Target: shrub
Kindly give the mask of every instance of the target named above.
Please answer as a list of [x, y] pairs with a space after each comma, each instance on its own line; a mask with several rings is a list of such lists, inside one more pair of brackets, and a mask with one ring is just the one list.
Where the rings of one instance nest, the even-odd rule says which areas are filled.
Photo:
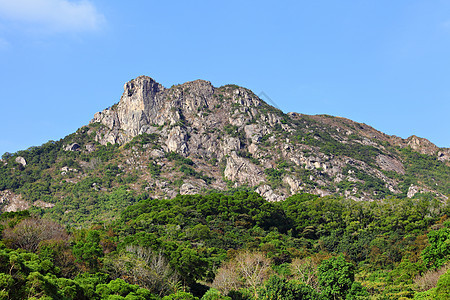
[[436, 287], [438, 281], [441, 275], [442, 275], [448, 271], [446, 270], [450, 270], [450, 264], [447, 264], [437, 270], [429, 270], [422, 275], [421, 276], [417, 276], [414, 280], [414, 282], [418, 291], [426, 291], [435, 287]]
[[311, 287], [307, 285], [303, 284], [298, 284], [276, 276], [272, 276], [266, 283], [260, 291], [260, 295], [261, 299], [272, 300], [317, 300], [322, 299], [322, 296]]
[[61, 225], [49, 220], [32, 218], [23, 220], [12, 228], [8, 228], [4, 230], [3, 235], [4, 239], [8, 241], [13, 248], [22, 248], [32, 252], [37, 252], [39, 245], [42, 241], [55, 240], [67, 240], [68, 236], [64, 229]]
[[450, 228], [446, 227], [440, 229], [436, 231], [431, 231], [428, 235], [429, 245], [423, 250], [422, 255], [423, 260], [427, 266], [436, 269], [440, 267], [446, 263], [450, 258]]
[[434, 295], [436, 300], [437, 299], [450, 299], [450, 270], [446, 270], [448, 271], [440, 277], [438, 281], [436, 289]]
[[353, 264], [346, 262], [344, 257], [341, 253], [341, 255], [326, 260], [321, 263], [318, 268], [318, 278], [322, 293], [327, 299], [344, 299], [350, 290], [354, 281], [354, 268]]
[[258, 289], [261, 285], [270, 275], [270, 260], [260, 253], [254, 253], [246, 251], [237, 254], [233, 259], [226, 263], [219, 269], [212, 285], [212, 287], [227, 295], [232, 290], [238, 290], [241, 288], [248, 288], [256, 298], [258, 295]]

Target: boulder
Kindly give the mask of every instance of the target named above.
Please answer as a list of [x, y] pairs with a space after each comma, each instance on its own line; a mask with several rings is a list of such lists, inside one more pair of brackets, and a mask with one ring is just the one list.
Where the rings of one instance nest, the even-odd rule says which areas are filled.
[[66, 145], [64, 148], [65, 151], [76, 151], [80, 149], [80, 145], [76, 143], [71, 143], [73, 144]]
[[25, 167], [27, 164], [26, 160], [24, 160], [26, 159], [20, 156], [18, 156], [17, 158], [16, 156], [15, 162], [19, 163], [20, 164]]

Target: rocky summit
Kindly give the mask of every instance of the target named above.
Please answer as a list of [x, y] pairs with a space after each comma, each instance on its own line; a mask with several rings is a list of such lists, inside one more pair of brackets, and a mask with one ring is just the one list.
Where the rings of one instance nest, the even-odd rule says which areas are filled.
[[[40, 203], [39, 207], [51, 208], [69, 214], [68, 203], [73, 204], [71, 188], [87, 187], [94, 192], [105, 196], [123, 186], [127, 191], [144, 192], [152, 198], [172, 198], [179, 194], [193, 194], [242, 189], [255, 191], [269, 201], [281, 201], [291, 195], [302, 192], [323, 196], [333, 195], [355, 200], [375, 200], [390, 197], [404, 198], [427, 194], [445, 201], [450, 193], [450, 149], [437, 147], [426, 139], [413, 136], [406, 139], [387, 135], [367, 125], [342, 118], [325, 115], [310, 116], [298, 113], [285, 113], [267, 104], [248, 89], [234, 85], [215, 87], [208, 81], [198, 80], [166, 88], [148, 76], [141, 76], [126, 83], [119, 102], [104, 110], [95, 114], [91, 122], [60, 141], [51, 141], [39, 147], [4, 155], [1, 163], [3, 178], [0, 185], [3, 207], [23, 207], [23, 202]], [[14, 199], [20, 199], [21, 203], [14, 206]]]
[[132, 163], [128, 161], [126, 168], [145, 167], [151, 161], [161, 167], [161, 171], [172, 179], [179, 177], [166, 158], [167, 153], [176, 153], [193, 161], [192, 169], [214, 180], [208, 182], [200, 178], [188, 178], [176, 189], [160, 178], [149, 180], [158, 187], [156, 192], [172, 197], [178, 193], [197, 193], [210, 188], [218, 189], [245, 186], [253, 188], [267, 200], [278, 201], [301, 191], [322, 195], [337, 193], [352, 199], [371, 200], [387, 194], [398, 195], [411, 190], [432, 192], [443, 198], [449, 192], [421, 182], [410, 185], [407, 189], [399, 184], [407, 169], [400, 149], [408, 148], [448, 164], [450, 157], [450, 149], [440, 149], [426, 139], [413, 136], [405, 140], [398, 137], [385, 135], [369, 126], [341, 118], [324, 115], [311, 116], [295, 113], [286, 114], [264, 102], [248, 89], [233, 85], [216, 88], [208, 81], [198, 80], [166, 88], [148, 76], [141, 76], [125, 84], [123, 94], [118, 104], [95, 114], [91, 125], [98, 123], [104, 126], [96, 132], [95, 139], [100, 144], [126, 144], [138, 135], [147, 134], [156, 137], [158, 147], [146, 148], [142, 151], [130, 149], [126, 155], [135, 158]]

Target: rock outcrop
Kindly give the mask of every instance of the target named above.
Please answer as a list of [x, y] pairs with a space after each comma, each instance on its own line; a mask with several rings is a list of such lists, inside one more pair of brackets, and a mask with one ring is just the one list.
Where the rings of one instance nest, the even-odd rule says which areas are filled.
[[[163, 195], [190, 194], [212, 187], [211, 183], [205, 183], [202, 176], [214, 179], [214, 188], [246, 185], [253, 188], [268, 200], [277, 201], [300, 191], [324, 195], [337, 193], [353, 199], [367, 200], [386, 193], [399, 194], [398, 179], [394, 176], [388, 176], [392, 171], [401, 176], [405, 174], [405, 167], [398, 153], [390, 151], [385, 145], [402, 148], [409, 147], [414, 151], [435, 156], [442, 161], [449, 161], [450, 149], [440, 149], [427, 140], [413, 136], [405, 140], [382, 133], [365, 124], [357, 123], [347, 119], [323, 115], [309, 116], [296, 113], [285, 114], [267, 104], [247, 89], [233, 85], [216, 88], [209, 81], [197, 80], [166, 88], [148, 76], [141, 76], [124, 84], [124, 91], [119, 102], [111, 107], [95, 114], [90, 124], [101, 124], [95, 132], [95, 140], [101, 144], [124, 144], [141, 134], [157, 136], [159, 146], [147, 149], [144, 155], [163, 167], [168, 163], [165, 157], [168, 153], [174, 152], [194, 160], [196, 171], [188, 171], [198, 177], [197, 181], [185, 180], [175, 191], [165, 187], [158, 188]], [[135, 150], [126, 160], [129, 170], [147, 168]], [[66, 149], [72, 151], [81, 150], [71, 143]], [[87, 151], [95, 151], [95, 145], [85, 145]], [[173, 165], [169, 171], [176, 169]]]
[[384, 155], [379, 154], [376, 158], [377, 163], [381, 168], [382, 170], [389, 171], [393, 171], [399, 174], [405, 174], [405, 172], [403, 164], [398, 160], [394, 158]]
[[80, 149], [81, 148], [79, 144], [77, 143], [71, 143], [73, 144], [66, 145], [64, 148], [65, 151], [76, 151]]
[[19, 194], [14, 193], [8, 190], [3, 190], [5, 191], [0, 191], [0, 210], [4, 212], [9, 212], [16, 211], [25, 210], [31, 207], [30, 203], [23, 199], [21, 195]]
[[16, 156], [15, 162], [23, 166], [24, 168], [27, 164], [26, 159], [20, 156], [18, 156], [17, 158]]

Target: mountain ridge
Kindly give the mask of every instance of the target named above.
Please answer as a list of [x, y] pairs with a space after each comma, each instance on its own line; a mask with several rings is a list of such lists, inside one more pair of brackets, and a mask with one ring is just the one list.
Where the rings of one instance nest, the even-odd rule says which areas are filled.
[[[394, 135], [388, 135], [364, 123], [359, 123], [346, 118], [322, 114], [314, 115], [307, 115], [295, 112], [288, 112], [287, 115], [295, 117], [299, 115], [306, 116], [319, 120], [324, 123], [328, 123], [324, 120], [329, 117], [343, 121], [342, 123], [357, 125], [364, 129], [368, 129], [370, 133], [377, 132], [373, 137], [383, 140], [387, 140], [399, 146], [405, 147], [409, 146], [413, 149], [425, 154], [433, 155], [436, 151], [442, 150], [442, 152], [438, 155], [445, 160], [450, 160], [450, 156], [448, 155], [450, 148], [442, 147], [437, 146], [425, 138], [420, 137], [413, 135], [405, 139]], [[133, 90], [143, 83], [136, 84], [136, 81], [147, 81], [155, 85], [157, 91], [166, 91], [170, 89], [164, 87], [149, 76], [142, 75], [134, 79], [133, 79], [124, 85], [124, 92], [120, 102], [100, 112], [96, 113], [90, 123], [103, 122], [102, 114], [110, 110], [121, 102], [127, 92], [129, 97], [133, 95]], [[211, 82], [201, 79], [196, 80], [173, 86], [186, 86], [188, 87], [200, 83], [205, 86], [210, 87], [213, 89], [219, 89], [211, 84]], [[163, 125], [160, 118], [157, 117], [154, 124]], [[219, 87], [232, 86], [242, 89], [242, 87], [232, 84]], [[145, 111], [148, 107], [140, 107], [140, 111]], [[116, 124], [110, 127], [107, 120], [105, 124], [106, 125], [111, 128]], [[138, 133], [135, 133], [131, 136], [136, 136]], [[144, 89], [143, 93], [146, 93], [146, 89]]]
[[[285, 114], [266, 103], [249, 90], [233, 85], [216, 88], [208, 81], [196, 80], [166, 89], [150, 77], [142, 76], [125, 84], [124, 93], [116, 106], [97, 113], [91, 123], [101, 123], [110, 129], [103, 133], [103, 137], [96, 135], [97, 141], [103, 144], [110, 142], [126, 143], [138, 134], [146, 134], [161, 133], [160, 127], [166, 125], [173, 128], [168, 132], [162, 134], [168, 136], [163, 151], [174, 151], [186, 156], [192, 155], [215, 156], [219, 160], [228, 155], [224, 176], [227, 179], [252, 186], [256, 186], [261, 183], [262, 170], [255, 164], [247, 163], [237, 154], [241, 149], [258, 158], [258, 146], [262, 137], [268, 134], [272, 134], [275, 127], [286, 132], [293, 132], [297, 126], [290, 121], [305, 118], [330, 126], [338, 131], [331, 136], [341, 143], [348, 143], [346, 136], [357, 135], [364, 138], [354, 140], [364, 146], [373, 147], [382, 150], [386, 148], [381, 143], [385, 143], [402, 148], [409, 147], [422, 154], [436, 155], [439, 160], [446, 161], [450, 160], [449, 149], [439, 148], [424, 138], [413, 136], [406, 139], [387, 135], [365, 124], [355, 122], [348, 119], [323, 115], [309, 116], [296, 113]], [[194, 131], [201, 131], [207, 128], [224, 128], [229, 125], [234, 126], [232, 130], [243, 131], [244, 139], [229, 138], [227, 144], [209, 145], [210, 149], [201, 149], [204, 143]], [[375, 160], [382, 170], [404, 174], [403, 164], [397, 159], [380, 153]], [[327, 156], [312, 161], [306, 159], [300, 160], [283, 152], [279, 159], [288, 159], [298, 165], [304, 163], [317, 169], [333, 166], [322, 162]], [[380, 173], [374, 174], [389, 185], [389, 190], [394, 193], [399, 193], [392, 181]], [[283, 181], [290, 186], [292, 191], [298, 191], [299, 186], [295, 178], [284, 177]], [[264, 186], [259, 192], [273, 200], [281, 198], [275, 196], [269, 187]], [[274, 162], [263, 162], [264, 168], [274, 168]], [[217, 140], [219, 136], [205, 134], [209, 140]], [[261, 114], [261, 110], [266, 110], [269, 112]], [[316, 193], [327, 194], [320, 191], [312, 191]], [[220, 110], [221, 105], [227, 108]], [[250, 176], [251, 172], [258, 176]], [[186, 126], [185, 120], [191, 125]], [[208, 119], [209, 114], [214, 116]], [[339, 133], [345, 131], [344, 135]]]
[[[23, 184], [15, 185], [8, 181], [0, 189], [9, 191], [4, 203], [21, 195], [21, 200], [48, 209], [62, 208], [66, 192], [51, 192], [53, 184], [75, 186], [89, 182], [96, 192], [107, 194], [124, 184], [123, 178], [128, 178], [127, 189], [139, 193], [143, 191], [153, 198], [172, 198], [179, 194], [192, 194], [243, 188], [255, 191], [270, 201], [280, 201], [293, 194], [306, 192], [321, 196], [336, 195], [355, 200], [375, 200], [387, 197], [411, 197], [425, 193], [446, 201], [450, 192], [450, 149], [437, 147], [426, 139], [413, 136], [406, 139], [385, 134], [365, 124], [355, 122], [345, 118], [322, 115], [311, 116], [292, 112], [286, 114], [265, 102], [248, 89], [234, 85], [215, 87], [209, 81], [196, 80], [166, 88], [148, 76], [140, 76], [126, 83], [119, 102], [95, 114], [90, 123], [60, 141], [5, 156], [3, 160], [5, 177], [21, 182], [25, 174], [38, 167], [40, 176], [26, 175], [30, 185], [44, 184], [49, 186], [48, 199], [43, 205], [37, 198], [28, 196]], [[52, 150], [52, 158], [44, 166], [31, 154], [39, 152], [41, 156]], [[106, 173], [116, 174], [107, 183], [101, 182]]]

